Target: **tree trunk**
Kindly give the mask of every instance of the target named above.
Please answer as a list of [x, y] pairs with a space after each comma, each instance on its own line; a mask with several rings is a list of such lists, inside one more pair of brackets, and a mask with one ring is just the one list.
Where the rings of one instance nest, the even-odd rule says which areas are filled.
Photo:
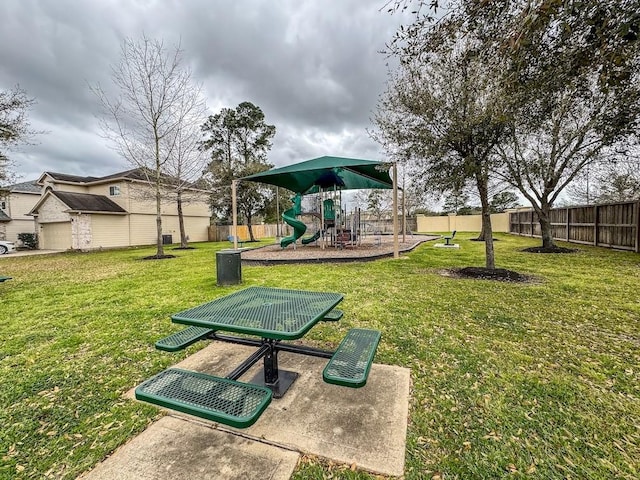
[[184, 219], [182, 205], [182, 192], [178, 190], [177, 195], [177, 208], [179, 224], [180, 234], [180, 248], [188, 248], [188, 244], [186, 234], [184, 223]]
[[478, 191], [480, 197], [482, 209], [482, 232], [481, 236], [484, 236], [486, 264], [486, 268], [491, 269], [495, 269], [495, 261], [493, 240], [488, 193], [487, 179], [482, 175], [478, 175], [476, 179]]
[[156, 215], [157, 237], [157, 249], [156, 256], [160, 257], [164, 255], [164, 252], [162, 240], [162, 232], [161, 209], [161, 201], [158, 187], [156, 194]]
[[542, 245], [543, 248], [555, 248], [556, 246], [555, 242], [553, 238], [552, 228], [550, 214], [551, 207], [548, 205], [543, 204], [537, 212], [541, 229]]
[[252, 228], [252, 216], [249, 214], [244, 213], [247, 220], [247, 224], [249, 236], [249, 241], [251, 242], [256, 242]]
[[[157, 236], [157, 249], [156, 256], [160, 257], [164, 256], [164, 249], [162, 239], [162, 228], [161, 205], [160, 171], [159, 164], [159, 160], [156, 161], [157, 166], [155, 187], [156, 205], [156, 214]], [[158, 159], [159, 151], [158, 142], [156, 140], [156, 156]]]

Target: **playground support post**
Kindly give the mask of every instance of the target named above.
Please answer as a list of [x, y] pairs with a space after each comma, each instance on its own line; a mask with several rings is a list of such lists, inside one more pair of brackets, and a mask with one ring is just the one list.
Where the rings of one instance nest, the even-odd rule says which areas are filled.
[[402, 203], [402, 233], [403, 231], [402, 238], [402, 242], [405, 243], [406, 241], [406, 206], [405, 195], [406, 191], [405, 184], [405, 179], [404, 168], [403, 171], [403, 180]]
[[324, 199], [322, 187], [319, 187], [320, 208], [321, 222], [321, 250], [324, 250], [326, 245], [326, 231], [325, 227], [324, 208]]
[[394, 238], [393, 242], [394, 248], [393, 254], [395, 259], [399, 258], [398, 231], [398, 193], [397, 170], [397, 162], [394, 161], [392, 166], [393, 170], [393, 222]]
[[280, 237], [280, 230], [281, 232], [280, 223], [280, 218], [279, 197], [279, 188], [280, 187], [276, 186], [276, 222], [277, 220], [276, 227], [276, 235], [279, 239]]
[[237, 200], [236, 196], [237, 186], [237, 180], [232, 180], [232, 186], [231, 184], [232, 194], [232, 220], [233, 224], [232, 229], [233, 227], [234, 250], [237, 250], [238, 246], [237, 223]]

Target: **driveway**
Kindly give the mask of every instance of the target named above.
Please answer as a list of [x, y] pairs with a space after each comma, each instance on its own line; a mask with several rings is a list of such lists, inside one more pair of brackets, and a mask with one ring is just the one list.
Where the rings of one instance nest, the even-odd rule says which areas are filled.
[[61, 253], [65, 251], [61, 250], [19, 250], [21, 251], [16, 251], [8, 254], [0, 255], [0, 260], [6, 258], [12, 258], [24, 256], [40, 255], [47, 254]]

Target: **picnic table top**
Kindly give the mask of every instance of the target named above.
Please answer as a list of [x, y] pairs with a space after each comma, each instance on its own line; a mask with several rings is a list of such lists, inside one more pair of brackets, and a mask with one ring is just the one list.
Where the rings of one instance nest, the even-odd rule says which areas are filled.
[[175, 314], [170, 318], [176, 323], [206, 327], [212, 329], [254, 335], [269, 339], [289, 340], [301, 338], [319, 321], [339, 303], [343, 300], [343, 295], [337, 293], [317, 292], [261, 287], [250, 287]]

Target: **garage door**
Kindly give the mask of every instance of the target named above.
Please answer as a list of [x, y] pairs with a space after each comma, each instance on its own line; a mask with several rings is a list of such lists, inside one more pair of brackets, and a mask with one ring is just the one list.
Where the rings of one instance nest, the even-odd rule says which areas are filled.
[[51, 223], [41, 224], [42, 227], [40, 241], [40, 249], [55, 250], [66, 250], [72, 248], [71, 237], [71, 222], [63, 222], [61, 223]]

